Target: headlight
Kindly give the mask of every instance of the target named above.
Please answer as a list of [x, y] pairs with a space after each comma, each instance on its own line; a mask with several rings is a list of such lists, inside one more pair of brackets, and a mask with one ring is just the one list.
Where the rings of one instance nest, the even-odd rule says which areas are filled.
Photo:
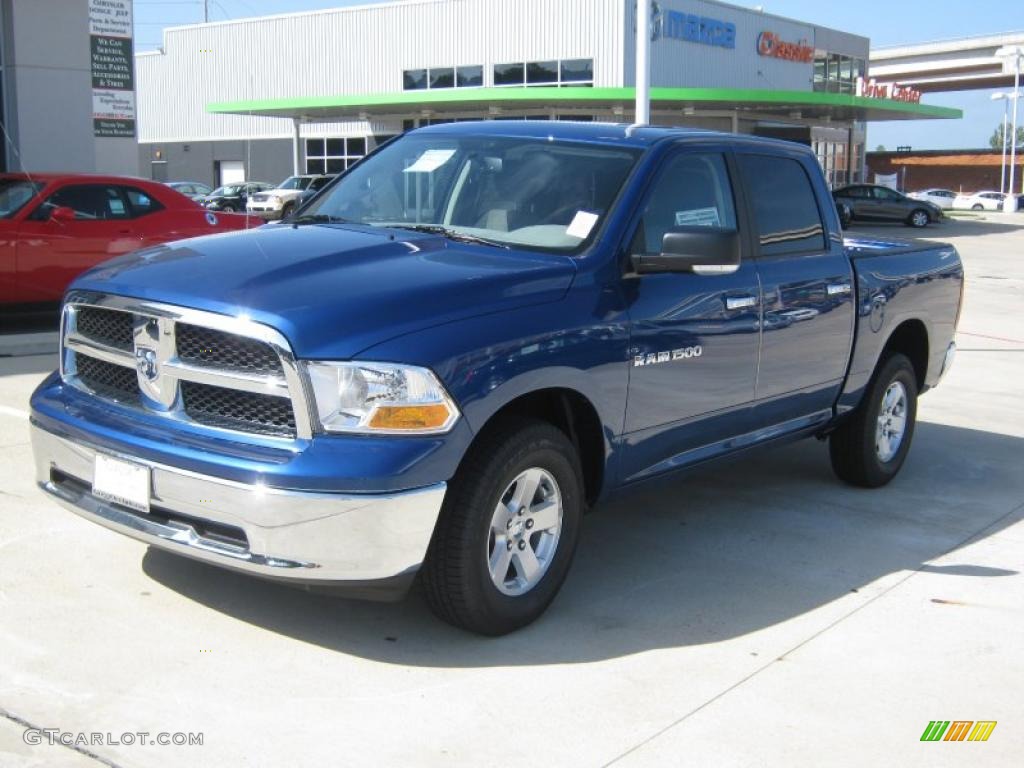
[[270, 202], [275, 205], [281, 205], [282, 201], [282, 198], [278, 196], [273, 196], [270, 198]]
[[447, 432], [458, 418], [458, 411], [442, 385], [430, 370], [406, 365], [366, 362], [308, 362], [306, 366], [312, 386], [320, 422], [325, 430], [332, 432], [402, 434], [433, 434]]

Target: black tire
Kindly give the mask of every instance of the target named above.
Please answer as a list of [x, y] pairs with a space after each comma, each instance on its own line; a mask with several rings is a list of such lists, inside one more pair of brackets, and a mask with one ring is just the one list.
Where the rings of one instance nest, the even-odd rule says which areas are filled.
[[[891, 481], [901, 469], [912, 442], [916, 417], [918, 387], [915, 371], [909, 359], [903, 354], [893, 354], [881, 361], [868, 387], [864, 400], [856, 412], [830, 436], [830, 456], [833, 469], [838, 477], [849, 484], [869, 488], [881, 487]], [[890, 458], [883, 460], [876, 445], [876, 432], [884, 397], [890, 386], [897, 382], [902, 385], [906, 396], [905, 418], [906, 424], [899, 447]]]
[[981, 204], [976, 203], [972, 206], [971, 210], [976, 211], [980, 211], [984, 210], [984, 206]]
[[224, 212], [234, 213], [237, 210], [234, 205], [229, 203], [224, 205], [221, 210]]
[[[494, 636], [503, 635], [531, 623], [548, 608], [565, 579], [576, 548], [584, 506], [582, 474], [577, 451], [564, 433], [544, 421], [521, 420], [496, 427], [468, 454], [450, 484], [420, 575], [430, 609], [442, 620], [475, 633]], [[562, 520], [560, 533], [546, 571], [532, 588], [516, 597], [502, 593], [491, 578], [488, 562], [492, 516], [502, 495], [523, 471], [537, 467], [553, 475], [562, 499]]]
[[914, 209], [911, 213], [907, 220], [908, 225], [915, 228], [923, 228], [927, 226], [930, 221], [930, 215], [925, 209]]
[[281, 217], [282, 219], [287, 218], [291, 215], [295, 207], [295, 203], [287, 203], [282, 207]]
[[852, 221], [852, 212], [848, 206], [844, 205], [837, 206], [837, 211], [842, 229], [848, 229]]

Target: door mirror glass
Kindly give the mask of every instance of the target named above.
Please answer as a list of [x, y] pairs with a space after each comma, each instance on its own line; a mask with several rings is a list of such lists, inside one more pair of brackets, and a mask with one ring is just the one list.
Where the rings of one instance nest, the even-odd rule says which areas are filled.
[[673, 273], [688, 272], [700, 275], [731, 274], [738, 270], [741, 262], [739, 233], [734, 229], [725, 229], [693, 226], [672, 228], [664, 234], [660, 253], [633, 255], [633, 270], [639, 274]]

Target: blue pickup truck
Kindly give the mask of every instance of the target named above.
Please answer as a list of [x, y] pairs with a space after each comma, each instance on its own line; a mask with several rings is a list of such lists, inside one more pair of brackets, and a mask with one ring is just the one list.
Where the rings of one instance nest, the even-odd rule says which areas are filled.
[[45, 493], [90, 520], [162, 549], [261, 577], [368, 598], [395, 599], [418, 577], [430, 606], [444, 620], [484, 635], [510, 632], [541, 615], [567, 576], [585, 511], [613, 491], [748, 449], [803, 437], [828, 438], [834, 471], [845, 482], [877, 488], [896, 476], [911, 445], [918, 395], [936, 384], [950, 366], [964, 283], [960, 256], [949, 246], [842, 239], [835, 207], [813, 154], [797, 144], [701, 131], [603, 124], [494, 121], [435, 126], [407, 133], [373, 152], [285, 222], [146, 249], [96, 267], [73, 283], [63, 303], [60, 367], [32, 395], [32, 431], [38, 483]]

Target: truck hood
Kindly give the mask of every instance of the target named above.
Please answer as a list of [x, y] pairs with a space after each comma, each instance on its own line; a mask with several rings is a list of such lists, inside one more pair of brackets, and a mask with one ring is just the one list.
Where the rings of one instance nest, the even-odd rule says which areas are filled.
[[353, 225], [270, 225], [257, 229], [191, 239], [143, 250], [108, 261], [78, 277], [71, 288], [140, 298], [235, 316], [242, 315], [274, 327], [288, 338], [297, 357], [309, 359], [344, 359], [391, 338], [433, 326], [508, 309], [556, 301], [565, 294], [577, 269], [570, 257], [499, 249], [490, 246], [452, 242], [440, 236]]

